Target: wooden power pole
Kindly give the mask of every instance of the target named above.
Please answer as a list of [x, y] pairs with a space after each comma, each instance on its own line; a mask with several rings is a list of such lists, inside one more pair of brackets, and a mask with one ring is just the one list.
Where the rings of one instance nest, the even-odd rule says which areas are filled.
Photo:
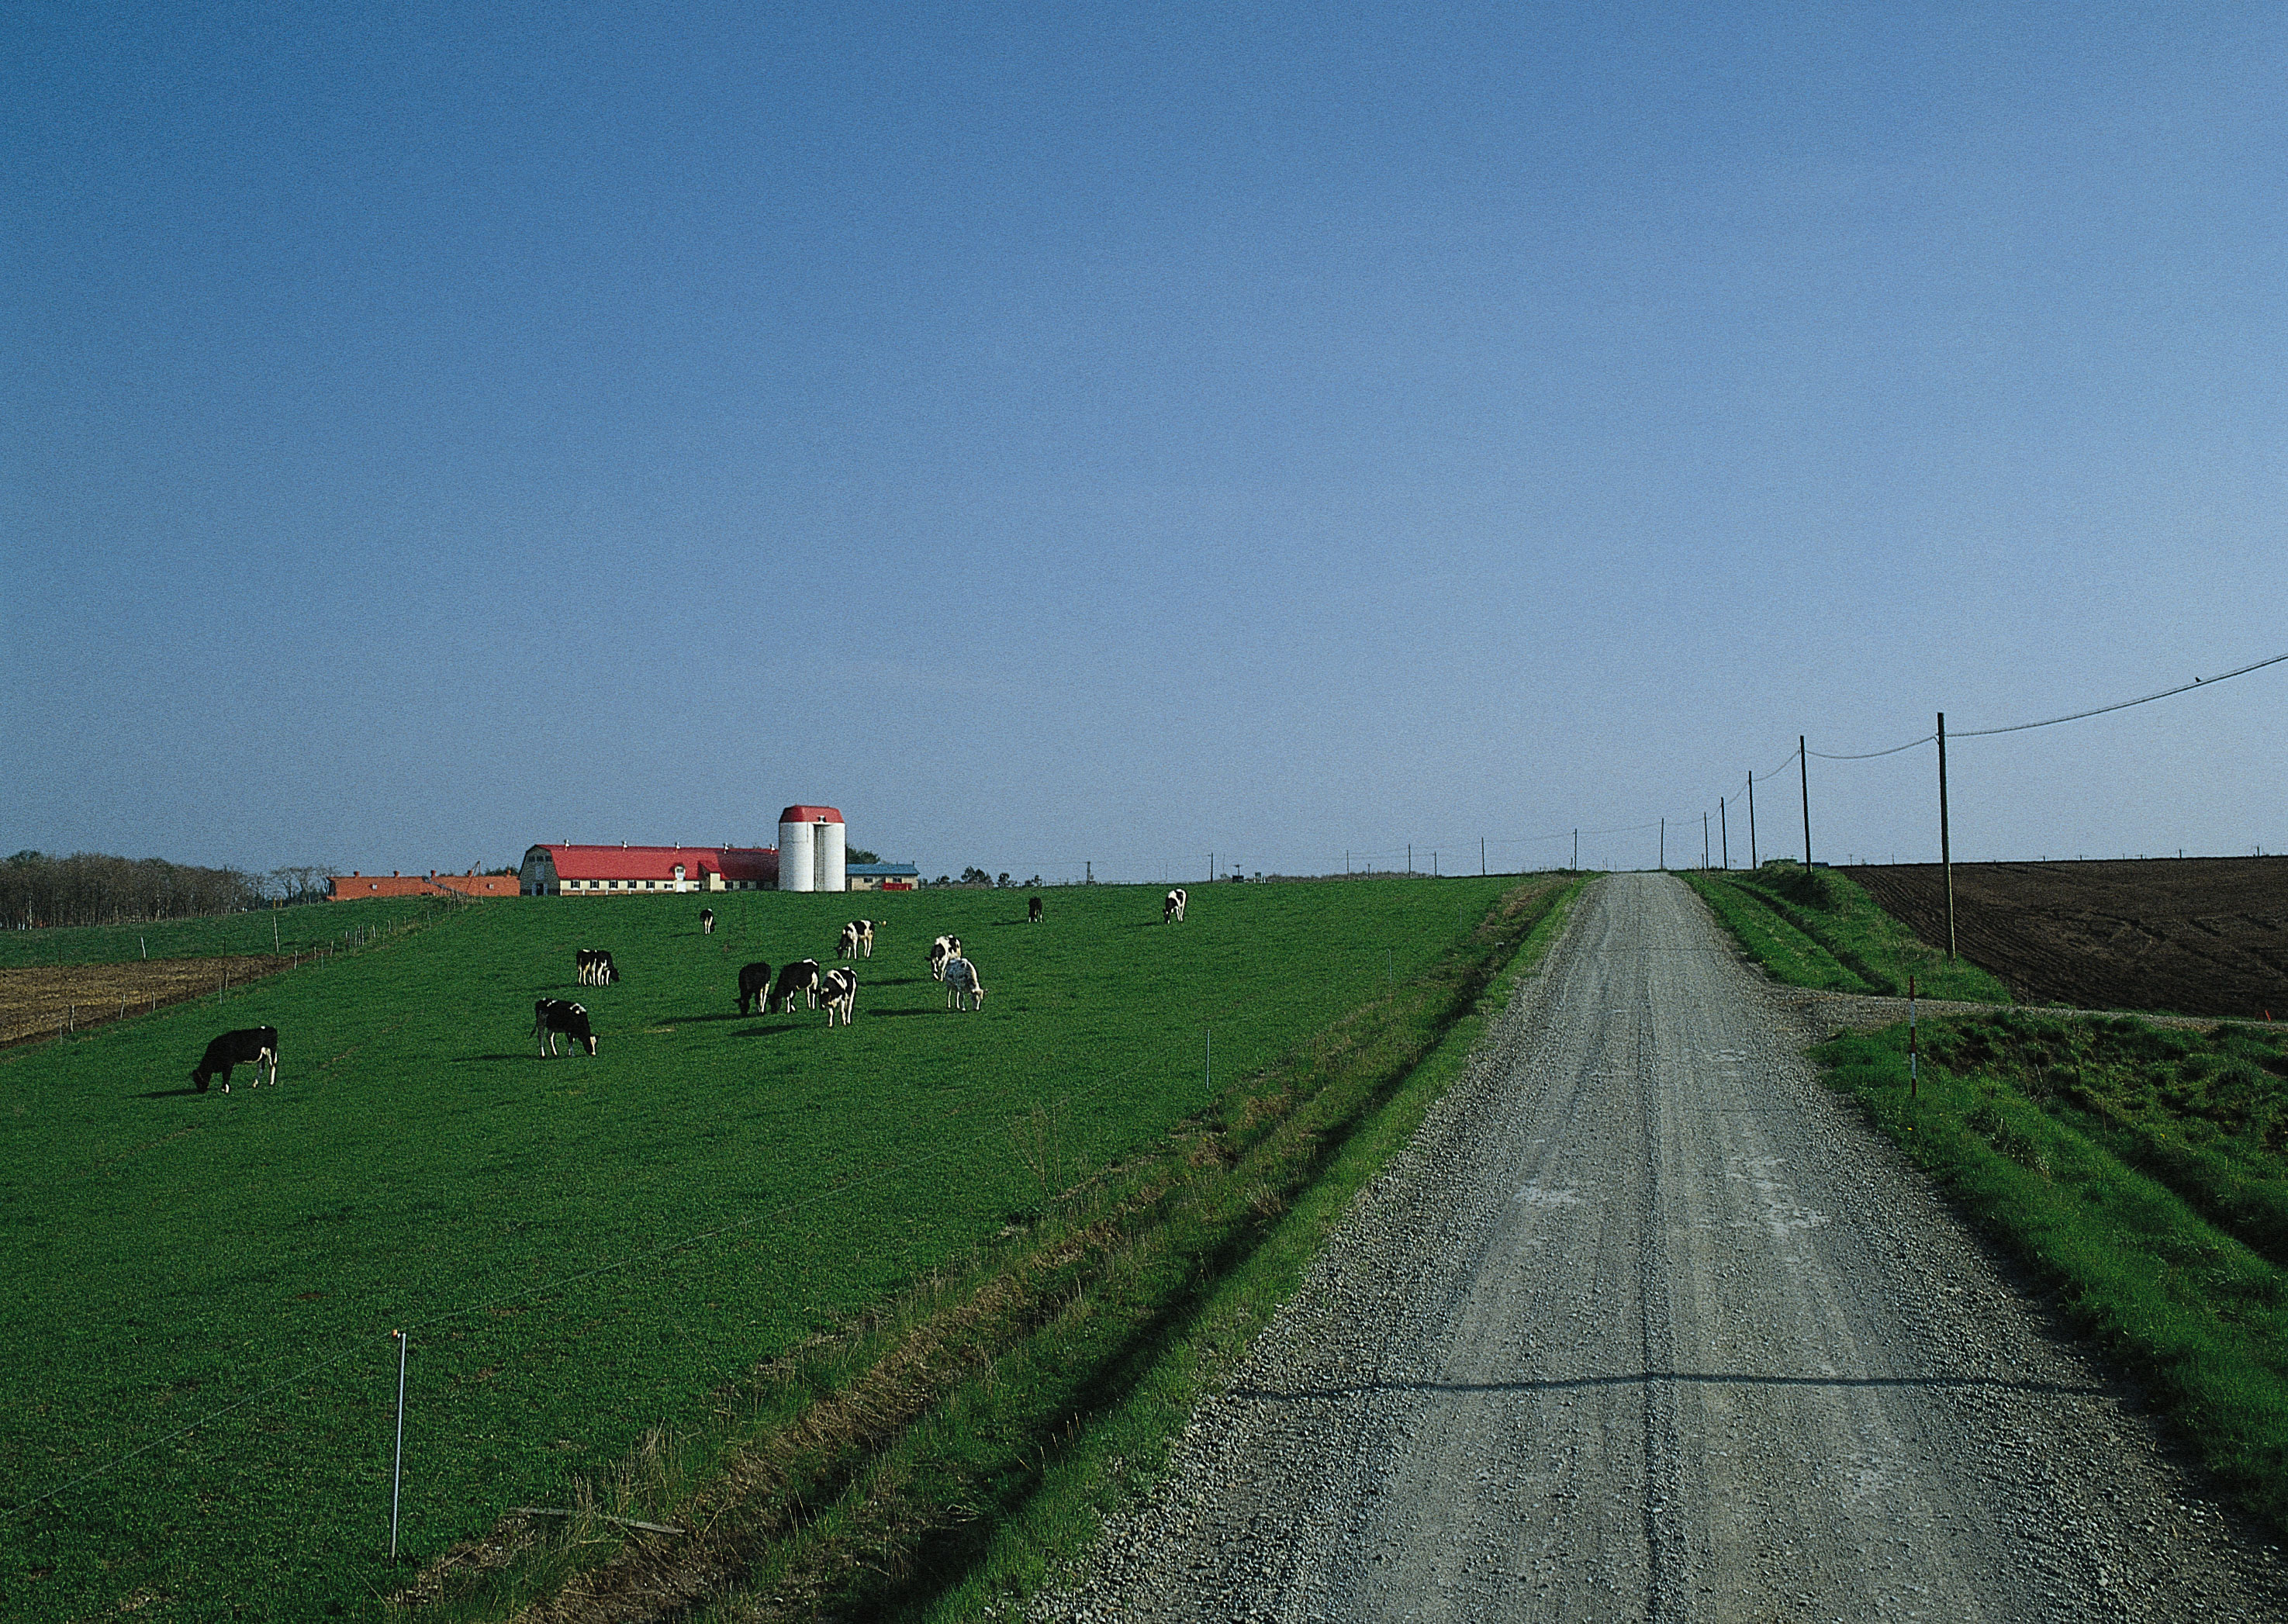
[[1949, 817], [1946, 750], [1943, 712], [1937, 714], [1938, 766], [1942, 844], [1942, 862], [1944, 883], [1948, 956], [1953, 962], [1957, 950], [1954, 890], [1951, 878], [1950, 820]]
[[1805, 866], [1807, 872], [1813, 865], [1811, 828], [1809, 820], [1807, 780], [1807, 753], [1804, 736], [1799, 735], [1799, 759], [1801, 774], [1805, 857]]

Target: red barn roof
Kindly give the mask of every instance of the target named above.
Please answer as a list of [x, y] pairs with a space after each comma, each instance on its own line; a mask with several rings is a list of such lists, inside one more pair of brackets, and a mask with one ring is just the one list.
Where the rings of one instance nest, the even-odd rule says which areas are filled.
[[687, 879], [697, 879], [704, 873], [721, 873], [727, 880], [747, 879], [776, 881], [777, 853], [775, 848], [736, 848], [549, 844], [545, 846], [560, 880], [645, 879], [672, 882], [675, 865], [683, 865]]
[[780, 823], [843, 823], [845, 820], [839, 811], [829, 806], [798, 804], [786, 807], [780, 815]]

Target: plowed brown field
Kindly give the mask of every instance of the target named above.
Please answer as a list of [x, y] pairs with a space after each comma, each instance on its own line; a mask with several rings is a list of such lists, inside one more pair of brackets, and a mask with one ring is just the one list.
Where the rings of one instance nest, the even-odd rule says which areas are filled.
[[209, 996], [289, 968], [296, 961], [290, 955], [238, 955], [214, 957], [143, 960], [106, 964], [26, 967], [0, 970], [0, 1046], [84, 1027], [159, 1006]]
[[[2288, 857], [1956, 864], [1954, 880], [1958, 952], [2002, 979], [2020, 1002], [2246, 1018], [2288, 1018]], [[1944, 884], [1938, 865], [1849, 867], [1845, 873], [1927, 943], [1945, 947]]]

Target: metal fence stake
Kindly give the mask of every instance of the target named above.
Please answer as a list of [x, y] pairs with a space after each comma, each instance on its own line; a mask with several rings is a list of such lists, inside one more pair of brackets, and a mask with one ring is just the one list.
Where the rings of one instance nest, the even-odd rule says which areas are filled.
[[404, 1403], [406, 1379], [406, 1356], [409, 1339], [404, 1330], [393, 1332], [400, 1343], [400, 1367], [397, 1399], [395, 1454], [393, 1473], [390, 1558], [394, 1563], [398, 1553], [403, 1447]]

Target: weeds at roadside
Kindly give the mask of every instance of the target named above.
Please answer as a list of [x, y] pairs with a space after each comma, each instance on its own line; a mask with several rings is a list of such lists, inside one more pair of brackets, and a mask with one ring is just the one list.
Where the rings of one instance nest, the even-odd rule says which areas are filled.
[[2117, 1362], [2147, 1383], [2162, 1408], [2241, 1501], [2288, 1533], [2288, 1273], [2268, 1250], [2288, 1171], [2275, 1139], [2288, 1092], [2282, 1041], [2243, 1026], [2205, 1035], [2159, 1032], [2133, 1020], [2088, 1022], [2012, 1012], [1984, 1020], [1926, 1026], [1919, 1099], [1908, 1098], [1904, 1027], [1837, 1038], [1818, 1051], [1831, 1085], [1856, 1097], [1871, 1118], [1945, 1185], [1971, 1216], [2054, 1288], [2062, 1311]]
[[1995, 977], [1964, 960], [1950, 960], [1881, 909], [1863, 890], [1836, 871], [1774, 861], [1748, 873], [1692, 871], [1682, 875], [1756, 962], [1783, 983], [1823, 990], [1904, 997], [1911, 979], [1923, 997], [2008, 1004], [2009, 993]]

